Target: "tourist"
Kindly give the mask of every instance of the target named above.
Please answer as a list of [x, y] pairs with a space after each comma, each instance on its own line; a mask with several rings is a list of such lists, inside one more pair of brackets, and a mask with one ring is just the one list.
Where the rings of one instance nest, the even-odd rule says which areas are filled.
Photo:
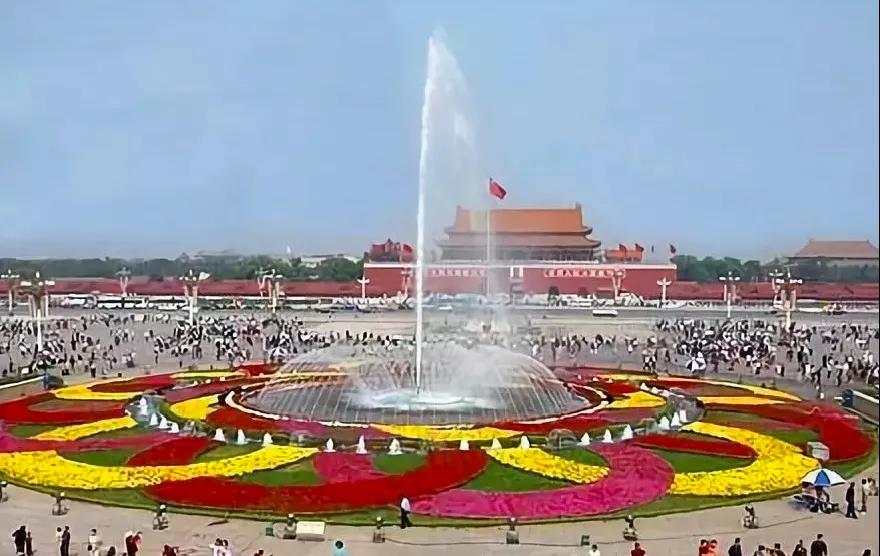
[[776, 542], [778, 543], [774, 543], [774, 546], [770, 553], [771, 555], [772, 556], [786, 556], [784, 552], [781, 547], [781, 543]]
[[766, 547], [763, 545], [759, 545], [755, 551], [753, 556], [769, 556], [766, 551]]
[[87, 549], [91, 556], [98, 556], [100, 552], [100, 547], [102, 544], [102, 539], [98, 534], [97, 529], [92, 528], [90, 532], [88, 539], [88, 547]]
[[124, 541], [127, 556], [136, 556], [137, 552], [139, 551], [141, 539], [141, 532], [133, 533], [130, 531], [126, 533]]
[[646, 555], [646, 551], [641, 547], [639, 542], [635, 542], [632, 550], [631, 551], [631, 556], [644, 556]]
[[823, 538], [823, 534], [819, 533], [816, 538], [811, 544], [810, 549], [810, 556], [828, 556], [828, 549], [826, 544]]
[[868, 481], [865, 477], [861, 481], [861, 487], [860, 491], [861, 497], [861, 506], [859, 511], [864, 514], [867, 513], [867, 501], [870, 494], [870, 489]]
[[740, 538], [735, 538], [734, 543], [729, 547], [728, 552], [728, 556], [743, 556], [742, 547]]
[[332, 551], [332, 556], [348, 556], [348, 552], [343, 541], [341, 540], [335, 540], [333, 544]]
[[28, 529], [26, 537], [25, 548], [25, 552], [26, 556], [33, 556], [34, 554], [33, 543], [32, 532]]
[[408, 526], [412, 526], [409, 516], [412, 510], [410, 501], [407, 497], [403, 496], [401, 499], [399, 507], [400, 507], [400, 528], [403, 529], [407, 528]]
[[69, 526], [64, 526], [63, 531], [61, 537], [61, 541], [59, 546], [60, 556], [69, 556], [70, 542], [71, 536]]
[[588, 556], [601, 556], [601, 553], [598, 547], [598, 545], [594, 544], [593, 543], [588, 553]]
[[808, 556], [806, 547], [804, 545], [804, 540], [799, 540], [792, 553], [792, 556]]
[[701, 539], [699, 543], [698, 552], [698, 556], [704, 556], [709, 553], [708, 552], [709, 549], [708, 540], [704, 539]]
[[855, 482], [850, 482], [845, 495], [846, 507], [846, 511], [845, 515], [847, 518], [858, 519], [855, 509]]
[[713, 539], [708, 542], [708, 549], [707, 556], [717, 556], [719, 548], [718, 540]]
[[22, 525], [12, 533], [12, 537], [16, 552], [16, 556], [25, 556], [25, 551], [27, 535], [26, 525]]

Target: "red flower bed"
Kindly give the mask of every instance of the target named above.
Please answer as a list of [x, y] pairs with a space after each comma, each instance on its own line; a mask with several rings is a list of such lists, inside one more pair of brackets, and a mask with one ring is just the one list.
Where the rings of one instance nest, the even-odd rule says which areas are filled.
[[[0, 404], [0, 420], [10, 423], [21, 424], [51, 424], [66, 425], [83, 423], [123, 416], [124, 401], [97, 402], [91, 401], [65, 400], [58, 400], [49, 392], [18, 399]], [[39, 405], [51, 402], [53, 409], [40, 409]]]
[[28, 438], [19, 438], [0, 428], [0, 453], [24, 451], [33, 451], [54, 450], [64, 453], [101, 450], [128, 449], [140, 449], [157, 444], [167, 439], [167, 435], [163, 433], [146, 433], [142, 435], [116, 438], [86, 438], [74, 441], [47, 441]]
[[156, 390], [169, 387], [175, 384], [175, 379], [172, 378], [171, 374], [161, 374], [157, 375], [149, 375], [130, 379], [125, 381], [101, 383], [91, 386], [90, 389], [95, 392], [137, 392], [149, 390]]
[[664, 434], [651, 434], [643, 436], [638, 436], [632, 441], [637, 445], [649, 448], [658, 448], [673, 451], [710, 455], [724, 456], [738, 458], [755, 458], [756, 454], [750, 447], [734, 442], [707, 438], [703, 439], [688, 435]]
[[167, 482], [144, 489], [148, 495], [163, 502], [184, 506], [217, 507], [234, 507], [238, 509], [270, 511], [276, 513], [300, 513], [343, 512], [368, 507], [396, 505], [404, 494], [412, 500], [438, 493], [464, 484], [484, 469], [488, 457], [480, 450], [462, 451], [451, 450], [429, 452], [425, 465], [405, 473], [343, 483], [332, 483], [309, 486], [288, 486], [272, 487], [222, 478], [202, 477], [183, 481]]
[[555, 429], [567, 429], [577, 433], [608, 426], [612, 421], [590, 414], [586, 414], [555, 420], [545, 423], [527, 423], [508, 421], [493, 423], [492, 426], [501, 429], [520, 431], [525, 433], [540, 434], [546, 434]]
[[[280, 421], [258, 417], [230, 407], [219, 407], [208, 415], [207, 419], [207, 423], [215, 427], [223, 427], [241, 429], [246, 431], [281, 432], [285, 430]], [[322, 425], [316, 423], [316, 425], [323, 427]]]
[[746, 408], [735, 406], [721, 406], [716, 409], [752, 413], [771, 419], [808, 428], [818, 433], [821, 442], [829, 448], [831, 461], [842, 461], [862, 457], [870, 453], [873, 446], [871, 438], [859, 429], [858, 419], [832, 406], [806, 402], [787, 404], [757, 405]]
[[169, 403], [174, 403], [198, 397], [216, 394], [221, 394], [247, 384], [264, 382], [268, 379], [264, 378], [233, 378], [223, 381], [216, 379], [212, 379], [210, 383], [204, 383], [193, 386], [183, 388], [169, 389], [163, 393], [165, 400]]
[[196, 456], [210, 448], [215, 444], [212, 440], [206, 437], [177, 437], [150, 447], [134, 455], [128, 460], [127, 465], [132, 466], [148, 466], [181, 465], [189, 464]]

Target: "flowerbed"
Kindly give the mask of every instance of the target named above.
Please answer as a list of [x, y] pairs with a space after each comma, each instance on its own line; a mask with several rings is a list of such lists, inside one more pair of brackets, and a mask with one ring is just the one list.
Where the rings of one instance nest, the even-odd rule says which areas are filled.
[[725, 440], [719, 440], [708, 437], [700, 438], [689, 435], [669, 434], [651, 434], [637, 437], [633, 442], [637, 445], [648, 448], [657, 448], [674, 451], [698, 454], [706, 454], [739, 458], [753, 458], [757, 456], [756, 452], [750, 447], [742, 444]]

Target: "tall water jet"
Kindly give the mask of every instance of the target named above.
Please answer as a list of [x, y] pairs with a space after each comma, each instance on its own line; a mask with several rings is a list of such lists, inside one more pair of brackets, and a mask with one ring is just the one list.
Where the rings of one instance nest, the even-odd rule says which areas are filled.
[[[417, 235], [415, 269], [415, 309], [416, 313], [414, 383], [417, 393], [422, 387], [424, 328], [424, 277], [426, 261], [426, 199], [429, 191], [428, 184], [433, 171], [437, 184], [461, 183], [466, 187], [477, 191], [475, 164], [468, 164], [476, 160], [471, 123], [464, 110], [467, 87], [457, 61], [444, 42], [444, 33], [438, 28], [428, 40], [427, 67], [421, 118], [417, 219]], [[438, 164], [437, 155], [439, 151], [452, 153], [449, 167]], [[459, 196], [450, 195], [444, 190], [443, 200], [457, 202], [467, 201]], [[438, 150], [437, 142], [442, 143], [442, 148]]]

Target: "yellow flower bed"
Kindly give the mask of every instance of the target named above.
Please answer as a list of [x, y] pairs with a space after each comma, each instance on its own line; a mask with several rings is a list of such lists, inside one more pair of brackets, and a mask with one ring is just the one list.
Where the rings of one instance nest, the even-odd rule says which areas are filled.
[[219, 402], [219, 395], [208, 395], [179, 402], [172, 404], [169, 408], [171, 412], [183, 419], [197, 421], [205, 420], [209, 414], [216, 410], [210, 406]]
[[666, 402], [664, 398], [642, 391], [632, 393], [628, 394], [623, 398], [616, 399], [607, 406], [607, 409], [621, 409], [648, 408], [664, 406]]
[[135, 427], [137, 423], [133, 418], [126, 416], [125, 417], [106, 419], [84, 424], [60, 427], [34, 436], [33, 439], [50, 441], [71, 441], [105, 432]]
[[[764, 387], [718, 380], [712, 380], [700, 379], [700, 382], [707, 384], [742, 389], [758, 396], [772, 397], [790, 401], [801, 401], [801, 398], [793, 394], [779, 390]], [[613, 373], [606, 375], [602, 375], [602, 378], [625, 381], [644, 382], [648, 382], [652, 379], [651, 375], [628, 373]], [[663, 382], [689, 382], [695, 379], [668, 376], [670, 377], [662, 377]]]
[[669, 492], [673, 494], [708, 496], [734, 496], [767, 493], [795, 488], [805, 474], [819, 466], [819, 462], [812, 458], [804, 456], [797, 447], [771, 437], [747, 430], [702, 422], [698, 422], [684, 426], [683, 430], [725, 439], [751, 447], [758, 456], [750, 465], [740, 468], [725, 470], [676, 474]]
[[172, 374], [171, 377], [175, 379], [192, 379], [225, 378], [244, 376], [244, 373], [238, 371], [220, 370], [215, 371], [207, 370], [185, 371]]
[[315, 453], [317, 449], [270, 445], [251, 453], [222, 460], [183, 465], [122, 467], [98, 466], [65, 459], [54, 451], [6, 453], [0, 454], [0, 472], [12, 480], [45, 487], [92, 490], [138, 488], [168, 481], [177, 481], [206, 476], [223, 477], [237, 476], [254, 471], [272, 469], [298, 461]]
[[111, 380], [98, 381], [63, 387], [58, 389], [52, 393], [57, 399], [73, 400], [104, 401], [118, 401], [127, 400], [138, 396], [141, 392], [134, 391], [130, 392], [93, 392], [90, 387], [100, 384], [106, 384], [128, 380], [129, 379], [113, 379]]
[[605, 467], [590, 465], [552, 455], [542, 450], [534, 448], [510, 448], [504, 449], [486, 450], [487, 455], [506, 465], [548, 477], [565, 480], [575, 483], [583, 484], [597, 481], [607, 475], [609, 470]]
[[699, 398], [704, 404], [709, 405], [763, 405], [780, 404], [789, 403], [785, 400], [751, 396], [704, 396]]
[[497, 438], [506, 438], [522, 434], [516, 431], [487, 427], [470, 428], [462, 427], [441, 428], [428, 426], [406, 425], [383, 425], [375, 424], [374, 427], [387, 433], [397, 436], [441, 442], [466, 440], [471, 441], [487, 441]]

